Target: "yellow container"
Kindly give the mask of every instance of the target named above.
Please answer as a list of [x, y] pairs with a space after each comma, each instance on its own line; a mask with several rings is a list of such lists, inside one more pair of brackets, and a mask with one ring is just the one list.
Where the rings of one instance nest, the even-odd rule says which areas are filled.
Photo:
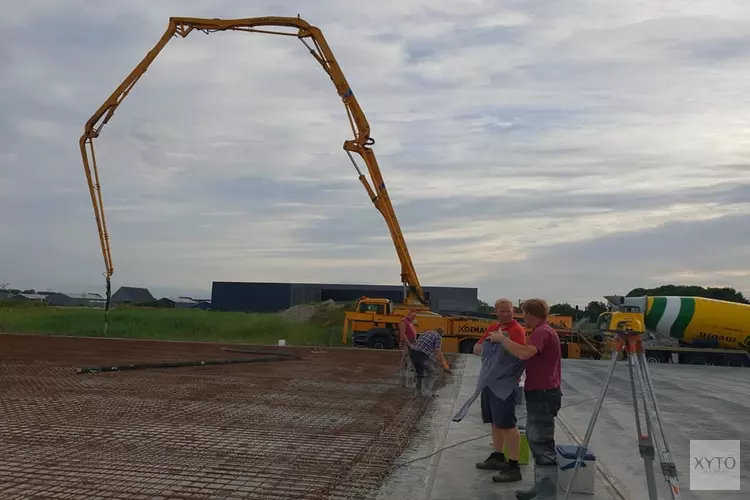
[[[520, 444], [519, 461], [519, 465], [525, 465], [529, 464], [530, 458], [530, 450], [525, 430], [521, 429], [520, 432]], [[507, 450], [507, 446], [504, 451], [506, 458], [508, 457]]]

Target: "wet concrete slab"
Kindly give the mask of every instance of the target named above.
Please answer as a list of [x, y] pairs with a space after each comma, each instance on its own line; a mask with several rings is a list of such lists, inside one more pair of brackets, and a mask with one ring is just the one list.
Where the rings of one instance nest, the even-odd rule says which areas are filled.
[[[737, 500], [750, 498], [750, 431], [747, 424], [750, 413], [750, 369], [744, 368], [685, 365], [650, 364], [649, 367], [662, 416], [663, 427], [678, 470], [682, 500]], [[632, 498], [647, 499], [644, 463], [638, 452], [636, 427], [630, 385], [629, 371], [626, 362], [618, 362], [589, 446], [596, 452], [598, 461], [604, 465], [630, 493]], [[703, 491], [690, 489], [690, 439], [699, 440], [741, 440], [741, 491]], [[559, 420], [562, 425], [583, 438], [610, 365], [609, 361], [563, 360], [563, 405], [571, 405], [561, 411]], [[662, 498], [671, 498], [661, 472], [656, 470], [656, 481]]]
[[[750, 498], [750, 484], [747, 471], [750, 461], [747, 443], [750, 438], [746, 423], [750, 410], [750, 370], [741, 368], [677, 365], [649, 365], [661, 412], [666, 435], [677, 464], [683, 500], [729, 500]], [[480, 366], [479, 358], [462, 354], [457, 359], [452, 380], [438, 391], [431, 410], [422, 420], [419, 432], [411, 446], [397, 461], [398, 465], [377, 495], [378, 500], [405, 498], [425, 500], [494, 499], [515, 499], [515, 489], [528, 487], [533, 477], [533, 465], [522, 466], [523, 480], [520, 484], [496, 484], [491, 481], [492, 472], [477, 470], [473, 464], [486, 458], [491, 451], [488, 425], [482, 424], [479, 401], [475, 402], [463, 422], [451, 422], [453, 414], [473, 392]], [[589, 499], [648, 500], [643, 461], [638, 453], [636, 428], [627, 365], [621, 361], [616, 369], [592, 437], [590, 448], [597, 456], [596, 495], [570, 495], [571, 500]], [[557, 419], [556, 444], [578, 444], [582, 442], [609, 366], [609, 361], [567, 360], [563, 360], [563, 407]], [[742, 486], [741, 491], [699, 491], [690, 489], [690, 439], [738, 439], [744, 442], [741, 454]], [[671, 499], [666, 483], [657, 468], [656, 477], [660, 499]], [[519, 425], [525, 424], [525, 406], [518, 409]]]
[[[523, 479], [520, 483], [500, 484], [492, 482], [492, 471], [477, 470], [474, 463], [484, 460], [492, 450], [488, 426], [482, 423], [479, 400], [472, 405], [466, 418], [460, 422], [452, 422], [451, 418], [455, 412], [474, 392], [480, 365], [479, 357], [463, 354], [457, 361], [452, 382], [439, 390], [432, 409], [423, 419], [420, 432], [414, 440], [414, 444], [400, 459], [396, 468], [377, 496], [378, 500], [405, 498], [425, 500], [456, 500], [463, 499], [490, 500], [515, 498], [514, 490], [527, 488], [533, 482], [533, 465], [521, 465]], [[596, 479], [596, 496], [576, 494], [570, 496], [571, 500], [591, 500], [630, 499], [619, 494], [613, 485], [608, 481], [605, 473], [598, 472]], [[574, 444], [574, 439], [563, 427], [559, 425], [556, 435], [560, 444]], [[518, 410], [519, 424], [525, 423], [525, 409], [522, 405]]]
[[413, 437], [409, 446], [396, 461], [388, 478], [373, 498], [380, 500], [406, 499], [415, 500], [426, 500], [431, 498], [433, 486], [442, 456], [446, 452], [441, 452], [451, 429], [451, 419], [462, 384], [462, 376], [468, 356], [461, 355], [453, 357], [451, 364], [454, 374], [447, 379], [445, 384], [435, 390], [430, 408], [420, 421], [418, 430]]

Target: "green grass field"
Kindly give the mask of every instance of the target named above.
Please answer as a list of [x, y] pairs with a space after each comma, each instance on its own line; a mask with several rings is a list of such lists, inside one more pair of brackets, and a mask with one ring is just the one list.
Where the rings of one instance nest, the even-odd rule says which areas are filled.
[[[162, 309], [150, 309], [135, 307], [120, 307], [111, 310], [106, 337], [229, 342], [260, 344], [276, 344], [279, 339], [285, 339], [288, 345], [311, 345], [332, 346], [341, 345], [341, 331], [344, 313], [342, 309], [328, 310], [319, 306], [310, 321], [303, 323], [285, 321], [278, 314], [256, 313], [232, 313], [196, 310]], [[67, 307], [0, 305], [0, 332], [13, 333], [31, 333], [96, 337], [104, 336], [104, 310]]]

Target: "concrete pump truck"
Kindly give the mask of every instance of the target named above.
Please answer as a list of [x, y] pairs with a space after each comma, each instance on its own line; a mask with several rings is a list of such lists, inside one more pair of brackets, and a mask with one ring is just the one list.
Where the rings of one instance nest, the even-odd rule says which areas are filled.
[[[395, 347], [398, 321], [412, 308], [418, 311], [417, 332], [441, 326], [446, 334], [444, 348], [446, 352], [471, 351], [473, 344], [487, 326], [493, 322], [492, 317], [447, 316], [431, 311], [420, 283], [372, 148], [375, 142], [370, 133], [370, 126], [356, 98], [320, 29], [298, 17], [263, 17], [236, 19], [216, 19], [171, 17], [165, 32], [155, 45], [97, 110], [86, 123], [79, 143], [84, 170], [94, 211], [105, 268], [106, 290], [105, 317], [105, 333], [108, 322], [111, 294], [111, 278], [114, 271], [108, 230], [103, 205], [101, 186], [94, 148], [94, 139], [99, 136], [103, 127], [112, 117], [118, 107], [171, 39], [177, 36], [184, 38], [194, 31], [209, 33], [221, 31], [237, 31], [291, 36], [299, 39], [330, 78], [345, 107], [354, 138], [344, 141], [343, 147], [372, 203], [384, 218], [401, 265], [401, 281], [405, 290], [402, 303], [392, 303], [389, 299], [364, 297], [359, 300], [354, 311], [347, 313], [343, 328], [343, 342], [348, 342], [351, 329], [355, 345], [385, 348]], [[355, 155], [364, 162], [369, 178], [365, 176], [357, 162]]]
[[[105, 265], [106, 292], [105, 315], [105, 333], [108, 322], [111, 294], [111, 277], [114, 271], [108, 230], [103, 205], [101, 186], [94, 148], [94, 141], [124, 99], [171, 39], [177, 36], [184, 38], [195, 30], [207, 33], [222, 31], [238, 31], [290, 36], [298, 38], [330, 78], [345, 107], [354, 138], [344, 142], [343, 147], [357, 173], [358, 178], [375, 207], [383, 217], [392, 239], [401, 267], [401, 280], [404, 291], [402, 302], [393, 302], [386, 298], [362, 297], [357, 303], [354, 310], [346, 313], [342, 330], [342, 342], [346, 344], [351, 340], [355, 346], [389, 349], [397, 346], [398, 321], [412, 309], [417, 311], [416, 329], [418, 334], [439, 327], [445, 332], [443, 346], [445, 352], [471, 352], [475, 342], [495, 319], [493, 315], [474, 313], [452, 313], [432, 311], [424, 294], [372, 148], [376, 141], [371, 136], [369, 123], [320, 29], [297, 17], [263, 17], [236, 19], [170, 18], [167, 29], [155, 45], [97, 110], [86, 123], [79, 143], [84, 170], [88, 184]], [[576, 341], [571, 341], [572, 348], [566, 350], [565, 357], [579, 357]], [[356, 160], [355, 154], [364, 162], [369, 178], [362, 171]], [[560, 317], [564, 325], [570, 318]]]

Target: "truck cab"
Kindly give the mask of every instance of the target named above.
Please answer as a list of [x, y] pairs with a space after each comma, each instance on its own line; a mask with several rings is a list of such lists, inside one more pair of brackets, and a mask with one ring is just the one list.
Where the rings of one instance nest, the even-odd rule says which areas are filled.
[[597, 320], [596, 325], [597, 329], [602, 332], [609, 332], [613, 333], [622, 332], [631, 332], [641, 334], [645, 333], [644, 322], [644, 315], [638, 312], [632, 312], [614, 311], [600, 314]]
[[595, 325], [597, 330], [601, 332], [607, 331], [610, 329], [610, 325], [612, 320], [612, 312], [604, 312], [606, 313], [601, 313], [598, 317]]
[[342, 332], [342, 343], [347, 344], [350, 333], [353, 346], [364, 347], [379, 349], [392, 349], [398, 346], [398, 323], [407, 313], [409, 309], [395, 307], [390, 299], [382, 298], [362, 297], [356, 301], [354, 311], [346, 312]]
[[[457, 318], [448, 318], [425, 307], [413, 307], [399, 303], [395, 304], [389, 299], [381, 298], [361, 297], [356, 304], [354, 310], [346, 313], [342, 330], [342, 344], [347, 345], [350, 334], [352, 344], [357, 347], [365, 347], [379, 349], [393, 349], [399, 346], [399, 322], [412, 309], [417, 310], [418, 314], [414, 322], [418, 335], [423, 331], [440, 327], [447, 334], [445, 341], [447, 346], [450, 342], [447, 338], [451, 336], [455, 328], [463, 328], [476, 327], [476, 320], [464, 320], [459, 323]], [[482, 324], [482, 331], [487, 326]]]
[[384, 315], [388, 315], [393, 314], [393, 307], [392, 303], [389, 299], [361, 297], [357, 302], [354, 310], [359, 313], [370, 313]]

